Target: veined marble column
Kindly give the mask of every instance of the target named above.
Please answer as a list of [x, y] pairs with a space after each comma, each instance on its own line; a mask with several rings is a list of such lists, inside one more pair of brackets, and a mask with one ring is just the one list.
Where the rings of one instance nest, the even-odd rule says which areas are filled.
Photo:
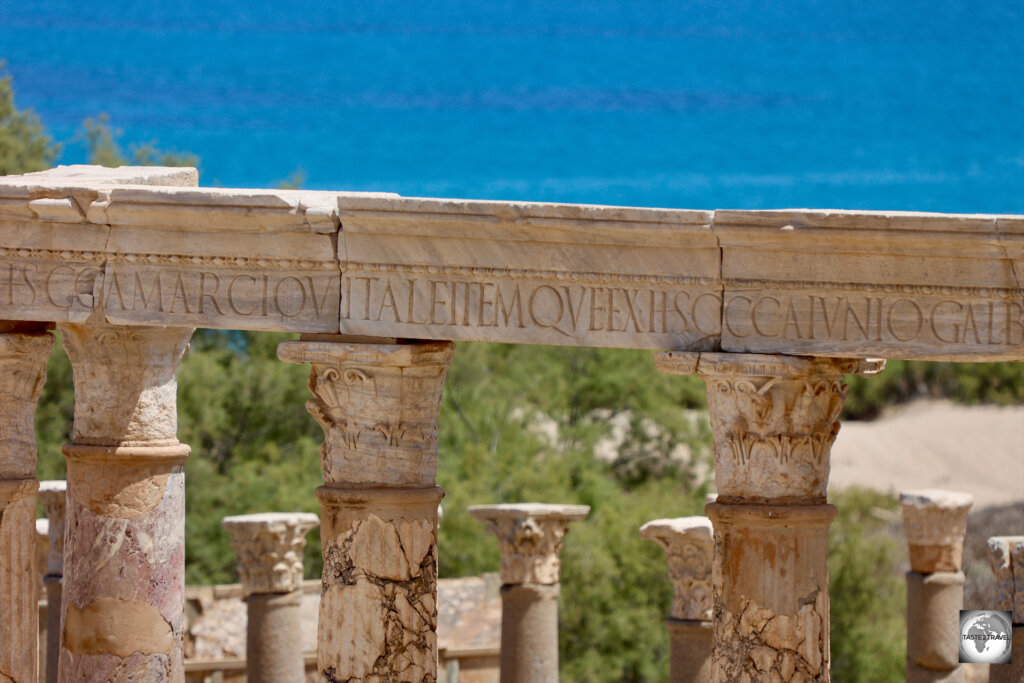
[[435, 683], [437, 676], [437, 508], [444, 491], [435, 484], [438, 465], [437, 425], [444, 379], [455, 349], [451, 342], [368, 343], [325, 339], [319, 335], [308, 340], [283, 342], [277, 350], [281, 361], [313, 364], [308, 386], [315, 397], [305, 404], [324, 430], [325, 441], [320, 454], [325, 485], [316, 490], [322, 506], [321, 533], [324, 562], [318, 633], [318, 666], [322, 681]]
[[488, 530], [497, 537], [501, 554], [502, 610], [500, 676], [502, 683], [545, 683], [558, 680], [558, 598], [560, 591], [560, 554], [569, 523], [586, 518], [590, 508], [584, 505], [556, 505], [525, 503], [519, 504], [469, 507], [469, 513], [487, 526]]
[[67, 462], [67, 499], [61, 628], [60, 681], [183, 681], [182, 625], [184, 601], [184, 464], [190, 448], [177, 442], [176, 373], [193, 330], [186, 328], [61, 324], [65, 347], [72, 364], [76, 397], [73, 438], [63, 449]]
[[247, 605], [247, 680], [251, 683], [301, 683], [305, 680], [301, 620], [301, 606], [303, 570], [303, 550], [307, 533], [319, 523], [317, 515], [306, 513], [264, 513], [225, 517], [221, 523], [231, 535], [231, 542], [238, 559], [237, 567]]
[[643, 538], [659, 543], [666, 553], [670, 578], [674, 588], [674, 598], [670, 617], [666, 621], [670, 636], [671, 653], [670, 668], [670, 683], [709, 683], [711, 679], [712, 649], [712, 597], [713, 527], [708, 517], [697, 516], [680, 518], [652, 520], [641, 527], [640, 534]]
[[990, 664], [990, 683], [1019, 683], [1024, 680], [1024, 536], [990, 537], [988, 544], [990, 563], [996, 579], [996, 593], [992, 608], [999, 610], [1012, 612], [1012, 658], [1010, 663]]
[[41, 482], [38, 496], [49, 521], [49, 544], [44, 575], [44, 583], [47, 595], [47, 637], [45, 667], [45, 683], [56, 683], [58, 679], [58, 672], [60, 649], [60, 633], [65, 530], [66, 522], [66, 480], [49, 480]]
[[55, 339], [47, 331], [17, 333], [21, 325], [0, 323], [0, 458], [0, 682], [35, 683], [38, 677], [38, 652], [39, 624], [38, 601], [39, 569], [37, 564], [36, 517], [35, 499], [38, 483], [36, 476], [36, 448], [34, 426], [35, 409], [45, 381], [45, 366]]
[[963, 592], [965, 577], [961, 569], [967, 515], [973, 503], [973, 496], [967, 493], [939, 490], [915, 490], [901, 492], [900, 499], [909, 551], [911, 569], [907, 574], [907, 670], [906, 679], [908, 683], [959, 683], [965, 680], [963, 669], [959, 665], [959, 613], [963, 606]]
[[706, 382], [708, 410], [713, 431], [717, 499], [705, 507], [715, 531], [713, 628], [714, 639], [712, 680], [716, 683], [771, 680], [828, 682], [830, 661], [828, 571], [828, 528], [837, 510], [826, 502], [830, 449], [839, 429], [838, 419], [848, 391], [842, 380], [847, 373], [874, 374], [885, 365], [879, 361], [750, 354], [668, 352], [656, 354], [657, 368], [670, 374], [699, 374]]

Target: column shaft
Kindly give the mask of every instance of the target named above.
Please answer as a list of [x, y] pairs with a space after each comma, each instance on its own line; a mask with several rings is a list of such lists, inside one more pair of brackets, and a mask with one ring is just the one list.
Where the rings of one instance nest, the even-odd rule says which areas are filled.
[[45, 666], [45, 683], [57, 683], [60, 652], [60, 633], [63, 578], [64, 545], [66, 522], [66, 482], [62, 480], [42, 481], [39, 492], [39, 499], [43, 506], [49, 521], [49, 544], [44, 575], [44, 580], [47, 596], [47, 640]]
[[502, 606], [500, 673], [502, 683], [517, 683], [550, 681], [557, 680], [559, 662], [558, 647], [558, 599], [561, 585], [506, 585], [501, 588]]
[[[36, 449], [34, 431], [35, 407], [45, 381], [45, 365], [54, 341], [49, 333], [0, 333], [0, 507], [0, 682], [35, 683], [38, 677], [39, 597], [35, 496], [38, 485], [36, 478]], [[11, 329], [11, 324], [3, 324], [0, 329]]]
[[176, 440], [176, 371], [191, 335], [192, 329], [69, 324], [60, 326], [74, 373], [76, 398], [73, 440], [62, 449], [67, 459], [67, 509], [61, 627], [60, 681], [183, 681], [182, 624], [184, 601], [184, 463], [190, 449]]
[[708, 408], [713, 432], [717, 499], [705, 508], [714, 526], [713, 607], [714, 650], [712, 680], [716, 683], [771, 680], [829, 682], [828, 528], [837, 510], [826, 502], [830, 450], [839, 428], [838, 418], [848, 391], [842, 381], [845, 373], [872, 374], [881, 370], [883, 363], [842, 359], [718, 353], [665, 353], [655, 356], [660, 370], [676, 374], [698, 373], [706, 382]]
[[322, 506], [321, 534], [324, 562], [318, 638], [318, 668], [325, 681], [393, 681], [397, 683], [434, 683], [437, 679], [437, 506], [444, 492], [435, 485], [438, 464], [437, 423], [444, 379], [455, 348], [450, 342], [372, 344], [344, 340], [324, 341], [282, 342], [277, 355], [286, 362], [313, 363], [309, 386], [315, 396], [306, 405], [322, 427], [326, 438], [320, 454], [325, 485], [316, 491]]
[[248, 606], [247, 633], [247, 656], [246, 667], [248, 683], [302, 683], [305, 679], [305, 674], [301, 635], [302, 631], [301, 606], [301, 591], [279, 594], [253, 594], [245, 598]]

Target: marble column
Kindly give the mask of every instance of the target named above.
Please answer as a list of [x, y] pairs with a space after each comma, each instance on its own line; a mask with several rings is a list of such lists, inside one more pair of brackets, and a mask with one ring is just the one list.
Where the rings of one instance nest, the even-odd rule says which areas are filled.
[[184, 464], [190, 448], [177, 442], [176, 373], [193, 329], [160, 327], [129, 327], [101, 324], [59, 324], [72, 366], [76, 396], [72, 441], [62, 449], [67, 460], [67, 498], [59, 676], [61, 681], [183, 681], [182, 625], [184, 601]]
[[996, 610], [1011, 612], [1012, 626], [1011, 663], [990, 664], [990, 683], [1019, 683], [1024, 680], [1024, 536], [1003, 536], [988, 539], [989, 559], [996, 582], [996, 592], [992, 606]]
[[317, 515], [306, 513], [263, 513], [225, 517], [222, 523], [231, 536], [231, 542], [238, 560], [237, 567], [247, 605], [247, 654], [246, 669], [248, 683], [300, 683], [305, 680], [301, 616], [303, 565], [302, 560], [306, 534], [320, 523]]
[[713, 432], [717, 499], [705, 507], [714, 526], [713, 601], [714, 640], [712, 678], [715, 683], [768, 680], [829, 682], [828, 528], [837, 511], [826, 502], [830, 450], [839, 429], [838, 419], [848, 391], [842, 380], [847, 373], [873, 374], [881, 370], [885, 362], [844, 359], [751, 354], [669, 352], [656, 354], [657, 368], [670, 374], [699, 374], [706, 383], [708, 409]]
[[47, 625], [48, 605], [45, 595], [44, 577], [49, 549], [49, 521], [44, 518], [37, 518], [36, 523], [37, 557], [36, 566], [41, 570], [37, 572], [38, 581], [37, 586], [37, 594], [41, 597], [38, 601], [38, 655], [37, 659], [39, 670], [39, 681], [45, 680], [45, 667], [47, 647]]
[[58, 679], [58, 670], [60, 650], [60, 630], [64, 553], [64, 544], [66, 520], [66, 480], [50, 480], [41, 482], [38, 496], [49, 521], [49, 543], [44, 574], [44, 581], [47, 597], [47, 637], [45, 667], [45, 683], [56, 683]]
[[436, 485], [438, 458], [437, 424], [444, 380], [455, 347], [448, 342], [368, 343], [318, 335], [301, 341], [282, 342], [277, 351], [282, 361], [313, 364], [308, 386], [315, 396], [305, 405], [325, 431], [320, 460], [325, 484], [316, 491], [321, 504], [321, 538], [324, 562], [318, 633], [318, 667], [322, 681], [435, 683], [437, 679], [437, 509], [444, 491]]
[[712, 657], [712, 595], [713, 527], [708, 517], [695, 516], [681, 518], [652, 520], [641, 527], [640, 534], [643, 538], [659, 543], [666, 553], [670, 578], [674, 588], [674, 597], [670, 616], [666, 621], [670, 637], [671, 656], [670, 663], [670, 683], [709, 683], [711, 679]]
[[586, 518], [590, 508], [584, 505], [556, 505], [525, 503], [519, 504], [468, 507], [470, 514], [486, 525], [488, 530], [497, 537], [501, 555], [502, 611], [500, 671], [500, 683], [544, 683], [558, 680], [558, 598], [560, 591], [560, 554], [569, 523]]
[[36, 475], [36, 450], [34, 426], [35, 409], [45, 381], [45, 366], [55, 339], [47, 331], [20, 332], [21, 325], [0, 322], [0, 438], [0, 682], [35, 683], [38, 677], [39, 599], [39, 569], [37, 564], [36, 517], [35, 497], [38, 486]]
[[963, 669], [959, 666], [959, 613], [963, 606], [964, 575], [961, 569], [967, 515], [973, 503], [973, 496], [967, 493], [939, 490], [915, 490], [901, 492], [900, 498], [911, 568], [907, 575], [907, 668], [906, 679], [908, 683], [960, 683], [965, 680]]

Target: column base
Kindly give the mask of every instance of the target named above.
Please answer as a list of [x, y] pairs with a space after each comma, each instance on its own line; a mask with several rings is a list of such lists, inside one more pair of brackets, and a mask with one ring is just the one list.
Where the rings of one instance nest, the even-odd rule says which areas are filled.
[[683, 620], [668, 618], [666, 623], [670, 636], [670, 683], [710, 683], [712, 676], [713, 626], [711, 621], [697, 620]]
[[318, 638], [318, 667], [322, 680], [386, 680], [398, 683], [436, 683], [437, 674], [437, 507], [445, 492], [439, 487], [412, 489], [349, 489], [324, 486], [315, 491], [322, 505], [321, 534], [324, 562]]

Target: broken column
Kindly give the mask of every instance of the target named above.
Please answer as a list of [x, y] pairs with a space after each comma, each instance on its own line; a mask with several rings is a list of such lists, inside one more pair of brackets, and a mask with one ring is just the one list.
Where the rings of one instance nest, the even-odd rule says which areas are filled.
[[670, 662], [670, 683], [707, 683], [711, 682], [712, 646], [712, 589], [713, 533], [711, 522], [707, 517], [696, 516], [680, 518], [652, 520], [640, 528], [642, 538], [658, 542], [665, 551], [674, 592], [671, 614], [666, 623], [670, 636], [671, 657]]
[[318, 666], [320, 678], [330, 681], [388, 680], [397, 683], [431, 683], [437, 680], [437, 509], [444, 491], [435, 485], [438, 465], [437, 425], [444, 379], [455, 348], [451, 342], [367, 343], [320, 336], [282, 343], [277, 349], [281, 361], [313, 364], [308, 386], [315, 396], [305, 404], [324, 430], [325, 440], [320, 456], [325, 485], [316, 490], [322, 506], [321, 530], [324, 564], [318, 634]]
[[673, 374], [699, 374], [706, 383], [708, 409], [714, 437], [716, 501], [705, 506], [715, 532], [713, 574], [713, 621], [714, 639], [712, 680], [718, 683], [746, 680], [799, 680], [829, 682], [828, 528], [837, 510], [826, 502], [830, 450], [839, 429], [838, 419], [848, 391], [842, 380], [847, 373], [874, 374], [885, 365], [880, 361], [751, 354], [667, 352], [655, 354], [659, 370]]
[[128, 327], [102, 324], [60, 324], [64, 345], [72, 364], [76, 396], [72, 441], [62, 449], [67, 461], [67, 500], [62, 604], [60, 680], [88, 681], [131, 680], [183, 682], [182, 624], [184, 601], [184, 532], [185, 510], [184, 465], [190, 447], [177, 441], [176, 371], [187, 348], [192, 328]]
[[911, 568], [907, 575], [907, 683], [952, 682], [964, 681], [964, 674], [959, 664], [959, 613], [963, 606], [964, 575], [961, 570], [967, 515], [973, 503], [973, 496], [967, 493], [931, 489], [900, 492], [900, 498]]
[[501, 554], [502, 610], [500, 673], [501, 683], [540, 683], [558, 680], [558, 598], [560, 591], [560, 554], [569, 523], [586, 518], [590, 508], [584, 505], [555, 505], [525, 503], [519, 504], [469, 507], [470, 514], [486, 525], [488, 530], [497, 537]]
[[996, 592], [992, 607], [997, 610], [1011, 612], [1012, 626], [1011, 643], [1011, 662], [990, 665], [990, 683], [1019, 683], [1024, 680], [1024, 536], [991, 537], [988, 541], [989, 559], [996, 582]]
[[302, 560], [306, 534], [319, 523], [317, 515], [306, 513], [264, 513], [225, 517], [222, 522], [228, 532], [238, 560], [237, 566], [247, 607], [247, 680], [251, 683], [300, 683], [305, 680], [301, 617], [303, 566]]
[[61, 616], [64, 546], [66, 518], [66, 482], [62, 480], [50, 480], [41, 482], [38, 496], [49, 521], [49, 540], [44, 580], [47, 597], [47, 637], [45, 667], [45, 683], [56, 683], [58, 679], [58, 669], [60, 650], [60, 624]]
[[0, 682], [35, 683], [38, 675], [39, 606], [35, 497], [38, 486], [36, 475], [35, 409], [45, 381], [45, 366], [54, 342], [53, 336], [45, 331], [21, 331], [34, 326], [0, 321], [0, 482]]

